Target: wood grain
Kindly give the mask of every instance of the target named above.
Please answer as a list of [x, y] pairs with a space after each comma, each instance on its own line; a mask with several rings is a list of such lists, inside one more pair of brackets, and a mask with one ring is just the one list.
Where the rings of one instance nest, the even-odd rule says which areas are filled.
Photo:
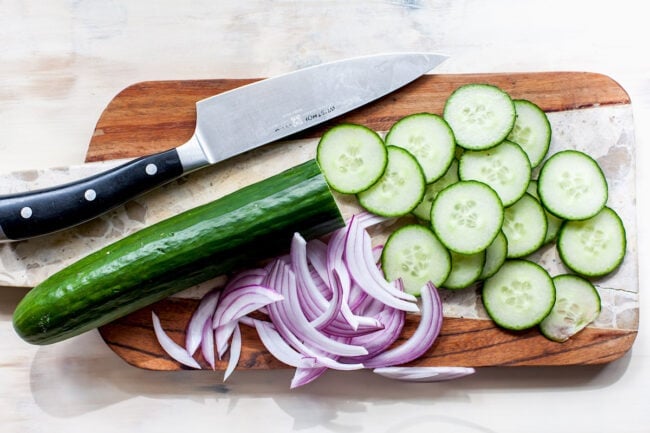
[[[509, 92], [513, 97], [531, 99], [547, 112], [569, 110], [594, 106], [630, 104], [629, 96], [614, 80], [601, 74], [577, 72], [449, 75], [429, 75], [377, 101], [329, 123], [304, 132], [295, 138], [316, 137], [335, 123], [346, 122], [362, 123], [377, 130], [387, 130], [396, 120], [405, 115], [423, 111], [441, 113], [444, 102], [451, 92], [461, 84], [482, 82], [494, 84]], [[139, 156], [177, 146], [191, 137], [195, 123], [195, 104], [198, 100], [255, 81], [254, 79], [144, 82], [127, 87], [113, 99], [99, 119], [88, 150], [87, 162]], [[630, 349], [636, 337], [637, 329], [603, 329], [589, 328], [565, 343], [555, 343], [546, 339], [535, 329], [518, 333], [509, 332], [496, 327], [491, 321], [456, 318], [446, 318], [439, 338], [434, 346], [413, 365], [453, 365], [479, 367], [490, 366], [548, 366], [602, 364], [617, 359]], [[140, 368], [155, 370], [177, 370], [186, 368], [165, 355], [155, 339], [151, 325], [151, 310], [160, 316], [163, 326], [180, 345], [184, 342], [186, 323], [197, 304], [197, 300], [169, 298], [100, 328], [100, 334], [111, 349], [127, 362]], [[242, 330], [244, 345], [238, 369], [273, 369], [286, 367], [267, 353], [253, 330], [244, 326]], [[417, 317], [409, 316], [400, 341], [410, 336], [417, 325]], [[203, 368], [210, 368], [199, 353], [197, 357]], [[218, 362], [217, 369], [225, 369], [227, 359]]]

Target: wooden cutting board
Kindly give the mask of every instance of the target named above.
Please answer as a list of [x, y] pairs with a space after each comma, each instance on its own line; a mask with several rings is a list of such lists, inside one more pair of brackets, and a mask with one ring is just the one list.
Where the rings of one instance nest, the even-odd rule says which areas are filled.
[[[610, 106], [623, 107], [631, 104], [628, 94], [613, 79], [600, 74], [576, 72], [439, 75], [425, 76], [400, 90], [334, 121], [305, 132], [294, 138], [318, 137], [336, 122], [358, 122], [379, 131], [386, 131], [399, 117], [418, 112], [441, 113], [444, 102], [451, 92], [460, 85], [473, 82], [485, 82], [499, 86], [516, 98], [531, 99], [547, 112], [560, 112]], [[564, 344], [549, 342], [535, 329], [523, 332], [509, 332], [496, 327], [490, 320], [447, 317], [440, 336], [433, 348], [412, 365], [504, 366], [581, 365], [607, 363], [619, 358], [632, 347], [638, 329], [638, 301], [635, 316], [623, 325], [604, 328], [590, 327]], [[177, 146], [191, 137], [195, 122], [195, 101], [255, 81], [216, 79], [212, 80], [143, 82], [127, 87], [111, 101], [98, 122], [87, 153], [87, 162], [140, 156]], [[113, 351], [127, 362], [137, 367], [154, 370], [177, 370], [185, 368], [164, 354], [154, 337], [151, 321], [152, 308], [160, 316], [163, 326], [180, 345], [184, 342], [184, 330], [190, 316], [199, 302], [195, 299], [169, 298], [100, 328], [100, 334]], [[238, 369], [269, 369], [286, 367], [266, 352], [253, 331], [243, 326], [244, 345]], [[417, 325], [417, 317], [409, 317], [402, 338], [410, 336]], [[210, 368], [200, 355], [196, 357], [204, 368]], [[226, 360], [218, 362], [217, 369], [224, 369]], [[625, 258], [636, 261], [636, 256]], [[637, 301], [634, 293], [631, 301]]]

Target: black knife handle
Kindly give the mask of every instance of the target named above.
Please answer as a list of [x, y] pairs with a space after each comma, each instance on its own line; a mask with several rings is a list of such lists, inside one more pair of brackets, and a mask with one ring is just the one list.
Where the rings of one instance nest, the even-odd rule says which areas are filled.
[[184, 171], [176, 148], [159, 153], [139, 158], [112, 169], [78, 181], [50, 188], [13, 195], [0, 196], [0, 240], [20, 240], [55, 232], [82, 223], [100, 215], [120, 205], [133, 198], [181, 176]]

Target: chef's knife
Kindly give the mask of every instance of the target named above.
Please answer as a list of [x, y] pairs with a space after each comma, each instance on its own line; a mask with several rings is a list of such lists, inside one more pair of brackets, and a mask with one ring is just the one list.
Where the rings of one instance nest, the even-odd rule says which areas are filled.
[[443, 55], [427, 53], [398, 53], [360, 57], [315, 66], [250, 84], [197, 102], [197, 119], [195, 132], [188, 142], [178, 147], [130, 161], [118, 167], [78, 181], [55, 187], [11, 195], [0, 196], [0, 241], [20, 240], [46, 234], [67, 228], [94, 218], [131, 199], [197, 169], [216, 163], [324, 122], [379, 98], [407, 84], [434, 68], [447, 58]]

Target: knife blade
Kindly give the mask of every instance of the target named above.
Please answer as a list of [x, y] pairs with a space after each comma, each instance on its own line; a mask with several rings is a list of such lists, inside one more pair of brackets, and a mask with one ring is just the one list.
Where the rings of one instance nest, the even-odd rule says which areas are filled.
[[286, 137], [334, 118], [375, 100], [411, 82], [439, 65], [447, 56], [430, 53], [396, 53], [358, 57], [314, 66], [257, 82], [213, 96], [197, 102], [196, 128], [191, 138], [180, 146], [130, 161], [117, 167], [77, 181], [49, 188], [9, 195], [0, 196], [0, 242], [15, 241], [48, 234], [74, 226], [94, 218], [136, 197], [186, 174]]

